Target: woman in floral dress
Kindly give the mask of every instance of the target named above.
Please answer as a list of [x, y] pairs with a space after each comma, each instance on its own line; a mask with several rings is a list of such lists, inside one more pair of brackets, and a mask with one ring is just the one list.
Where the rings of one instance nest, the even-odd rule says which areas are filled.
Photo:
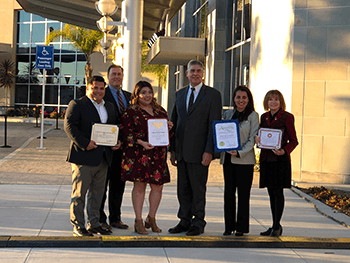
[[[156, 213], [160, 203], [162, 195], [163, 184], [171, 181], [167, 164], [167, 146], [152, 146], [148, 141], [148, 127], [147, 123], [148, 119], [160, 118], [168, 120], [167, 112], [156, 102], [151, 84], [145, 81], [139, 81], [136, 85], [131, 98], [131, 103], [124, 113], [121, 119], [121, 135], [123, 143], [123, 153], [121, 178], [125, 181], [131, 181], [135, 183], [132, 192], [132, 199], [135, 216], [135, 223], [134, 228], [136, 233], [148, 235], [146, 228], [151, 228], [153, 232], [161, 232], [161, 230], [157, 225], [155, 219]], [[149, 201], [150, 205], [149, 212], [144, 225], [142, 218], [142, 210], [145, 197], [145, 193], [147, 182], [150, 186]], [[173, 125], [172, 122], [168, 121], [168, 128], [171, 129]]]

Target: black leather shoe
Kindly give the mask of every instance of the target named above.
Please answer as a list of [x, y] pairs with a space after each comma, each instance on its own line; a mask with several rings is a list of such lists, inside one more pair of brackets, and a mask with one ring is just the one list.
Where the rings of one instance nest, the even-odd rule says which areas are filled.
[[225, 236], [232, 235], [233, 233], [233, 231], [226, 231], [222, 234]]
[[260, 233], [260, 235], [265, 236], [270, 236], [271, 232], [272, 232], [272, 228], [269, 228], [269, 229], [265, 231]]
[[201, 234], [204, 233], [204, 230], [199, 229], [201, 228], [195, 226], [191, 226], [189, 230], [187, 231], [186, 235], [189, 236], [196, 236]]
[[112, 231], [110, 230], [105, 230], [100, 226], [93, 228], [89, 228], [87, 231], [91, 233], [102, 235], [108, 235], [112, 234]]
[[281, 225], [278, 229], [274, 230], [273, 229], [270, 235], [270, 237], [278, 237], [282, 235], [282, 227]]
[[89, 236], [93, 236], [93, 234], [88, 232], [85, 228], [82, 228], [78, 229], [74, 229], [73, 232], [73, 236], [80, 237]]
[[244, 235], [243, 232], [236, 231], [235, 236], [243, 236]]
[[189, 230], [189, 229], [190, 228], [186, 227], [183, 226], [179, 224], [174, 227], [169, 229], [168, 232], [172, 234], [175, 234], [185, 232]]

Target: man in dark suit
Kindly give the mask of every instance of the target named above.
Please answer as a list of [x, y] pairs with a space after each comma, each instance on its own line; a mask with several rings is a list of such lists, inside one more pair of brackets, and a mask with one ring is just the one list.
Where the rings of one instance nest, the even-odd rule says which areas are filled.
[[[100, 221], [103, 229], [110, 229], [114, 227], [127, 230], [128, 226], [121, 221], [121, 208], [124, 190], [125, 188], [125, 182], [121, 180], [121, 170], [122, 150], [113, 151], [113, 156], [112, 165], [108, 169], [106, 185], [105, 190], [100, 209]], [[107, 70], [109, 84], [106, 89], [105, 100], [114, 104], [116, 111], [116, 119], [115, 123], [120, 124], [120, 118], [124, 110], [129, 104], [131, 97], [131, 92], [123, 91], [121, 87], [123, 80], [123, 67], [116, 65], [111, 65]], [[108, 198], [109, 210], [109, 226], [107, 223], [107, 217], [104, 211], [104, 206], [106, 199], [107, 187], [109, 186]]]
[[203, 65], [200, 61], [191, 60], [188, 64], [186, 74], [189, 80], [190, 85], [176, 92], [176, 98], [171, 120], [174, 124], [174, 129], [175, 135], [172, 137], [170, 147], [172, 164], [177, 166], [177, 193], [180, 207], [178, 213], [180, 221], [178, 225], [169, 229], [169, 233], [179, 233], [187, 231], [186, 235], [193, 236], [203, 233], [206, 224], [205, 219], [206, 185], [207, 181], [209, 164], [213, 158], [214, 152], [212, 121], [221, 119], [221, 115], [222, 105], [220, 92], [202, 83], [203, 73]]
[[[105, 185], [107, 170], [112, 161], [112, 151], [120, 148], [120, 141], [115, 147], [99, 146], [91, 138], [92, 127], [96, 123], [102, 123], [115, 124], [115, 112], [114, 105], [103, 100], [105, 93], [105, 82], [103, 78], [99, 76], [93, 76], [87, 80], [86, 95], [79, 99], [70, 101], [66, 114], [64, 125], [64, 129], [66, 133], [71, 140], [70, 149], [66, 160], [72, 164], [72, 189], [70, 211], [70, 220], [73, 225], [73, 236], [91, 236], [95, 233], [105, 235], [110, 235], [112, 231], [102, 229], [99, 220], [100, 215], [99, 210]], [[87, 195], [87, 230], [85, 224], [84, 210], [86, 193]]]

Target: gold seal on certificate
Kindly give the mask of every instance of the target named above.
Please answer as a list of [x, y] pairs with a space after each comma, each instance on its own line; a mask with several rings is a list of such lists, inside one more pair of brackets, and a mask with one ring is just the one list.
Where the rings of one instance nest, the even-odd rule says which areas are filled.
[[111, 125], [107, 124], [95, 123], [93, 126], [91, 136], [91, 140], [95, 141], [96, 145], [107, 146], [114, 146], [118, 143], [118, 139], [119, 129], [117, 125]]
[[148, 142], [153, 146], [168, 146], [169, 144], [169, 136], [167, 120], [165, 119], [148, 119], [148, 137], [149, 141]]
[[222, 120], [218, 121], [213, 121], [214, 148], [215, 152], [223, 152], [233, 150], [239, 150], [241, 149], [240, 140], [239, 128], [239, 124], [237, 120]]
[[282, 131], [278, 129], [276, 129], [260, 128], [258, 134], [258, 135], [260, 138], [260, 143], [258, 143], [258, 147], [260, 148], [269, 149], [281, 149]]

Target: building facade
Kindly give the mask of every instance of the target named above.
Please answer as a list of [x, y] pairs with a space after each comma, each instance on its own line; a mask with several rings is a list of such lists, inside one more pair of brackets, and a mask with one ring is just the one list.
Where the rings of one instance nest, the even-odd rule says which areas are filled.
[[[263, 98], [268, 90], [277, 89], [282, 92], [287, 104], [287, 110], [294, 114], [296, 127], [299, 141], [299, 145], [292, 154], [293, 180], [297, 182], [305, 181], [310, 182], [350, 184], [350, 164], [348, 154], [350, 143], [350, 110], [349, 106], [350, 90], [349, 74], [350, 56], [349, 40], [350, 36], [350, 2], [346, 0], [274, 0], [269, 2], [256, 0], [187, 0], [178, 13], [168, 25], [167, 37], [204, 38], [206, 42], [203, 61], [206, 68], [204, 83], [216, 88], [222, 93], [225, 110], [232, 105], [232, 91], [238, 84], [245, 84], [252, 90], [256, 109], [260, 114], [264, 113]], [[169, 54], [168, 99], [168, 109], [171, 113], [175, 90], [187, 85], [185, 74], [186, 64], [172, 65], [172, 58]], [[199, 58], [193, 54], [193, 59]]]

